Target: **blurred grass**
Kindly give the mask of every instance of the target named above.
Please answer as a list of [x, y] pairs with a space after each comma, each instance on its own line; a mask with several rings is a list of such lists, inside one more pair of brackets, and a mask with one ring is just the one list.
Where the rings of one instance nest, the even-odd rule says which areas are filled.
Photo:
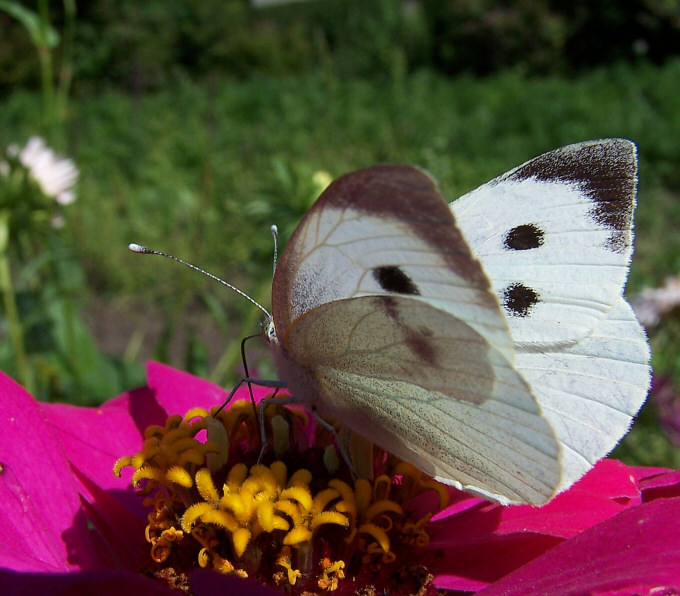
[[[86, 271], [86, 282], [81, 298], [84, 305], [96, 298], [100, 306], [92, 318], [100, 321], [111, 316], [121, 355], [132, 360], [150, 352], [158, 358], [173, 359], [168, 345], [181, 326], [184, 366], [208, 375], [224, 349], [236, 356], [241, 336], [256, 331], [257, 312], [245, 301], [209, 281], [170, 264], [129, 254], [126, 243], [136, 241], [187, 259], [236, 284], [269, 306], [272, 252], [269, 225], [279, 225], [282, 246], [315, 197], [310, 182], [315, 171], [327, 170], [333, 177], [380, 161], [413, 162], [432, 171], [450, 200], [541, 152], [580, 140], [620, 135], [637, 141], [640, 153], [640, 186], [636, 246], [630, 284], [631, 293], [680, 269], [680, 93], [680, 60], [674, 60], [662, 67], [621, 65], [599, 69], [570, 79], [559, 77], [529, 78], [513, 71], [482, 78], [467, 76], [451, 78], [425, 70], [387, 81], [337, 77], [331, 70], [283, 78], [254, 76], [246, 80], [210, 79], [202, 84], [182, 79], [172, 88], [135, 96], [111, 90], [74, 97], [70, 107], [66, 150], [82, 170], [78, 201], [67, 212], [71, 249]], [[38, 94], [18, 91], [0, 100], [0, 144], [25, 139], [36, 130], [41, 103]], [[641, 434], [623, 448], [634, 461], [645, 461], [650, 448], [658, 455], [665, 451]], [[215, 380], [225, 383], [237, 375], [234, 357], [222, 360]], [[658, 361], [680, 378], [679, 354], [664, 354]], [[134, 318], [132, 328], [116, 324], [115, 313], [122, 311]], [[204, 346], [217, 335], [223, 338], [211, 360]], [[656, 463], [671, 462], [674, 456], [661, 455]], [[256, 360], [261, 371], [268, 371], [266, 360]], [[207, 326], [213, 335], [194, 335]], [[148, 331], [158, 320], [162, 330]]]
[[[113, 91], [72, 100], [69, 151], [82, 170], [78, 204], [70, 211], [74, 248], [86, 264], [90, 283], [101, 294], [160, 290], [148, 277], [159, 265], [140, 261], [130, 268], [130, 258], [122, 248], [131, 238], [159, 246], [230, 277], [246, 272], [248, 285], [268, 274], [271, 246], [268, 229], [274, 221], [281, 229], [284, 242], [313, 198], [290, 196], [295, 189], [284, 183], [282, 171], [288, 170], [301, 184], [317, 170], [327, 170], [334, 176], [380, 161], [414, 162], [432, 171], [451, 199], [540, 152], [578, 140], [619, 135], [637, 141], [640, 150], [641, 182], [635, 286], [678, 268], [680, 252], [676, 235], [664, 233], [666, 244], [660, 251], [658, 231], [672, 223], [680, 181], [680, 96], [677, 92], [680, 60], [661, 68], [624, 66], [601, 70], [570, 80], [559, 78], [528, 79], [512, 72], [481, 79], [463, 77], [452, 79], [422, 71], [393, 86], [359, 79], [344, 80], [319, 74], [282, 79], [265, 78], [200, 85], [187, 81], [177, 87], [135, 98]], [[28, 137], [36, 124], [28, 114], [37, 114], [39, 96], [18, 92], [0, 102], [0, 142]], [[171, 292], [185, 272], [168, 271], [164, 289]]]

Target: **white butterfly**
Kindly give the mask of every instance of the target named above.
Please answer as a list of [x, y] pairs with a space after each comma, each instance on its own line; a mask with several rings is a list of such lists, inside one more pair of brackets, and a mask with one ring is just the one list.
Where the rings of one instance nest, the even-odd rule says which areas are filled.
[[269, 334], [279, 372], [295, 399], [310, 406], [443, 482], [502, 503], [544, 503], [569, 486], [617, 444], [646, 397], [650, 376], [647, 338], [622, 295], [632, 250], [632, 223], [636, 185], [636, 151], [634, 143], [618, 138], [574, 144], [539, 156], [447, 206], [434, 181], [417, 167], [401, 165], [380, 165], [350, 173], [331, 184], [297, 227], [277, 267], [273, 284], [273, 322]]

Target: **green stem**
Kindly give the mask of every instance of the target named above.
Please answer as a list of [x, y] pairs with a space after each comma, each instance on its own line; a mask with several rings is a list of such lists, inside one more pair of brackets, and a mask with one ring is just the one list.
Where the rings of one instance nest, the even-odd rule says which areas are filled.
[[56, 115], [58, 123], [60, 127], [59, 133], [62, 133], [63, 124], [67, 115], [67, 103], [71, 85], [73, 73], [73, 49], [75, 28], [77, 8], [75, 0], [63, 0], [64, 10], [64, 27], [62, 37], [62, 54], [59, 81], [56, 94]]
[[35, 389], [29, 367], [28, 360], [25, 348], [23, 326], [20, 319], [16, 301], [16, 296], [11, 276], [9, 261], [6, 251], [0, 252], [0, 285], [2, 292], [5, 311], [9, 325], [10, 338], [12, 345], [16, 361], [18, 378], [22, 385], [33, 395], [35, 395]]
[[[49, 139], [53, 133], [52, 129], [54, 122], [54, 88], [52, 58], [52, 51], [47, 43], [38, 44], [38, 54], [40, 63], [41, 77], [41, 85], [43, 108], [43, 123]], [[50, 22], [49, 17], [49, 2], [46, 0], [38, 0], [38, 11], [43, 29], [49, 27]]]

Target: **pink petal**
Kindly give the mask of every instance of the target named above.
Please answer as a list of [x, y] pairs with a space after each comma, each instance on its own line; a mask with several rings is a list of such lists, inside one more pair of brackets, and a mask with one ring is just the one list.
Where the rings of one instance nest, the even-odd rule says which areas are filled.
[[560, 494], [547, 504], [541, 507], [519, 506], [509, 507], [503, 510], [502, 520], [497, 530], [498, 533], [509, 533], [519, 531], [532, 531], [567, 538], [577, 534], [583, 530], [615, 515], [628, 506], [639, 504], [641, 500], [640, 491], [628, 467], [617, 460], [603, 460], [570, 489]]
[[45, 573], [17, 573], [0, 568], [0, 581], [3, 596], [23, 596], [36, 594], [42, 596], [64, 596], [68, 594], [106, 596], [134, 595], [155, 596], [174, 596], [180, 594], [142, 575], [129, 572], [108, 570], [89, 571], [65, 574]]
[[0, 520], [0, 567], [17, 570], [66, 571], [95, 565], [86, 522], [81, 510], [77, 487], [61, 444], [48, 423], [41, 407], [25, 390], [8, 377], [0, 373], [0, 393], [3, 397], [3, 405], [0, 414], [0, 455], [2, 466], [0, 477], [0, 501], [3, 505]]
[[680, 496], [680, 471], [670, 470], [664, 470], [659, 473], [646, 475], [640, 479], [643, 501], [647, 502], [653, 500], [660, 498], [667, 498]]
[[641, 503], [640, 491], [628, 466], [615, 460], [603, 460], [571, 488], [542, 507], [520, 505], [504, 507], [469, 497], [454, 500], [453, 504], [432, 519], [436, 523], [431, 533], [431, 542], [441, 547], [462, 541], [467, 543], [486, 539], [492, 534], [500, 535], [531, 532], [559, 537], [570, 537], [597, 523], [614, 515], [631, 504]]
[[[42, 404], [48, 419], [62, 444], [67, 457], [80, 478], [87, 478], [100, 489], [117, 491], [120, 502], [143, 518], [145, 514], [140, 500], [122, 479], [114, 477], [112, 470], [115, 461], [122, 456], [135, 453], [141, 449], [143, 441], [142, 434], [147, 425], [164, 423], [166, 414], [158, 404], [152, 392], [144, 388], [129, 392], [97, 408], [85, 408], [61, 404]], [[91, 502], [93, 497], [81, 482], [80, 488], [83, 495]]]
[[[137, 511], [129, 508], [121, 496], [131, 491], [104, 491], [85, 478], [80, 478], [82, 485], [88, 489], [90, 500], [83, 499], [82, 504], [88, 519], [97, 531], [92, 533], [99, 562], [104, 567], [134, 570], [140, 569], [149, 557], [150, 545], [145, 539], [145, 527], [148, 521], [145, 515], [139, 516]], [[148, 509], [139, 505], [142, 514], [148, 514]], [[143, 500], [137, 496], [138, 502]]]
[[439, 588], [462, 591], [479, 590], [526, 564], [560, 544], [561, 540], [555, 537], [527, 533], [504, 536], [488, 536], [486, 540], [468, 544], [460, 543], [445, 550], [441, 561], [430, 566], [430, 570], [435, 574], [435, 585]]
[[183, 415], [189, 410], [196, 407], [202, 407], [208, 409], [213, 406], [223, 404], [229, 393], [220, 387], [212, 383], [166, 365], [155, 362], [147, 362], [147, 381], [149, 389], [154, 393], [158, 404], [170, 415], [175, 414]]
[[680, 498], [662, 499], [630, 508], [570, 539], [481, 592], [485, 596], [523, 596], [543, 594], [573, 595], [606, 592], [621, 594], [633, 593], [628, 589], [642, 586], [680, 590]]
[[458, 590], [479, 589], [511, 572], [559, 544], [564, 540], [619, 513], [631, 504], [641, 503], [640, 491], [630, 470], [626, 465], [614, 460], [604, 460], [570, 489], [542, 507], [520, 506], [505, 507], [469, 497], [454, 498], [454, 503], [436, 518], [430, 530], [430, 548], [444, 550], [445, 556], [440, 569], [432, 568], [437, 577], [436, 586]]
[[[158, 401], [169, 414], [185, 414], [190, 408], [201, 407], [208, 409], [213, 406], [223, 404], [227, 398], [232, 388], [230, 387], [226, 390], [210, 382], [166, 365], [155, 362], [147, 362], [147, 379], [149, 388], [155, 391]], [[273, 389], [253, 385], [253, 394], [257, 403], [264, 397], [272, 393]], [[246, 385], [242, 385], [237, 391], [233, 399], [251, 399]]]

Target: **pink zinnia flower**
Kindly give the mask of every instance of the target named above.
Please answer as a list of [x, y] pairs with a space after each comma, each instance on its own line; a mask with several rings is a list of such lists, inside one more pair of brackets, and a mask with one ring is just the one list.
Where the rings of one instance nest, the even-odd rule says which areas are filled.
[[[439, 588], [461, 593], [480, 592], [488, 596], [514, 594], [672, 594], [680, 588], [680, 473], [663, 469], [633, 468], [612, 460], [602, 461], [581, 481], [543, 507], [499, 506], [451, 489], [438, 487], [408, 468], [376, 454], [374, 469], [387, 472], [380, 485], [383, 498], [375, 501], [377, 478], [367, 493], [353, 484], [340, 461], [337, 473], [328, 447], [332, 441], [316, 428], [304, 426], [300, 412], [268, 418], [274, 428], [273, 448], [261, 468], [251, 466], [248, 442], [259, 446], [259, 433], [248, 439], [248, 407], [235, 402], [219, 420], [234, 422], [240, 407], [244, 422], [228, 439], [230, 464], [215, 446], [225, 435], [194, 408], [209, 410], [223, 402], [226, 393], [217, 386], [161, 365], [148, 366], [148, 386], [122, 395], [98, 408], [39, 403], [6, 376], [0, 376], [3, 430], [0, 440], [0, 479], [1, 503], [0, 583], [4, 594], [37, 593], [174, 594], [168, 585], [179, 585], [195, 594], [270, 594], [281, 593], [236, 575], [258, 576], [263, 569], [279, 567], [278, 584], [289, 593], [310, 582], [300, 550], [327, 557], [327, 582], [314, 590], [320, 594], [335, 589], [335, 594], [435, 594]], [[236, 489], [244, 484], [243, 465], [253, 479], [271, 473], [286, 486], [275, 498], [301, 504], [310, 490], [309, 518], [317, 524], [305, 541], [305, 519], [295, 520], [296, 510], [286, 503], [285, 529], [264, 510], [254, 521], [243, 513], [224, 541], [231, 523], [225, 503], [226, 487], [215, 478], [224, 473]], [[137, 453], [129, 462], [148, 498], [140, 498], [133, 488], [110, 473], [116, 461], [118, 471], [129, 461], [119, 457]], [[229, 575], [199, 568], [200, 561], [182, 557], [194, 553], [195, 529], [205, 540], [202, 562], [225, 571], [234, 566]], [[174, 506], [185, 500], [185, 524], [176, 510], [160, 523], [158, 502]], [[314, 473], [291, 484], [296, 459]], [[359, 506], [343, 523], [338, 502]], [[429, 513], [447, 495], [451, 503], [431, 518]], [[290, 553], [289, 559], [272, 560], [269, 549]], [[285, 474], [271, 460], [278, 455], [287, 467]], [[186, 535], [176, 544], [169, 537], [179, 529]], [[161, 541], [158, 529], [174, 527]], [[308, 566], [317, 570], [324, 561], [312, 560]], [[238, 445], [246, 448], [242, 456], [234, 456]], [[342, 494], [323, 492], [328, 484]], [[188, 418], [168, 416], [192, 411]], [[154, 458], [147, 458], [151, 449], [159, 448]], [[158, 561], [174, 561], [171, 569]], [[232, 466], [218, 473], [219, 465]]]

